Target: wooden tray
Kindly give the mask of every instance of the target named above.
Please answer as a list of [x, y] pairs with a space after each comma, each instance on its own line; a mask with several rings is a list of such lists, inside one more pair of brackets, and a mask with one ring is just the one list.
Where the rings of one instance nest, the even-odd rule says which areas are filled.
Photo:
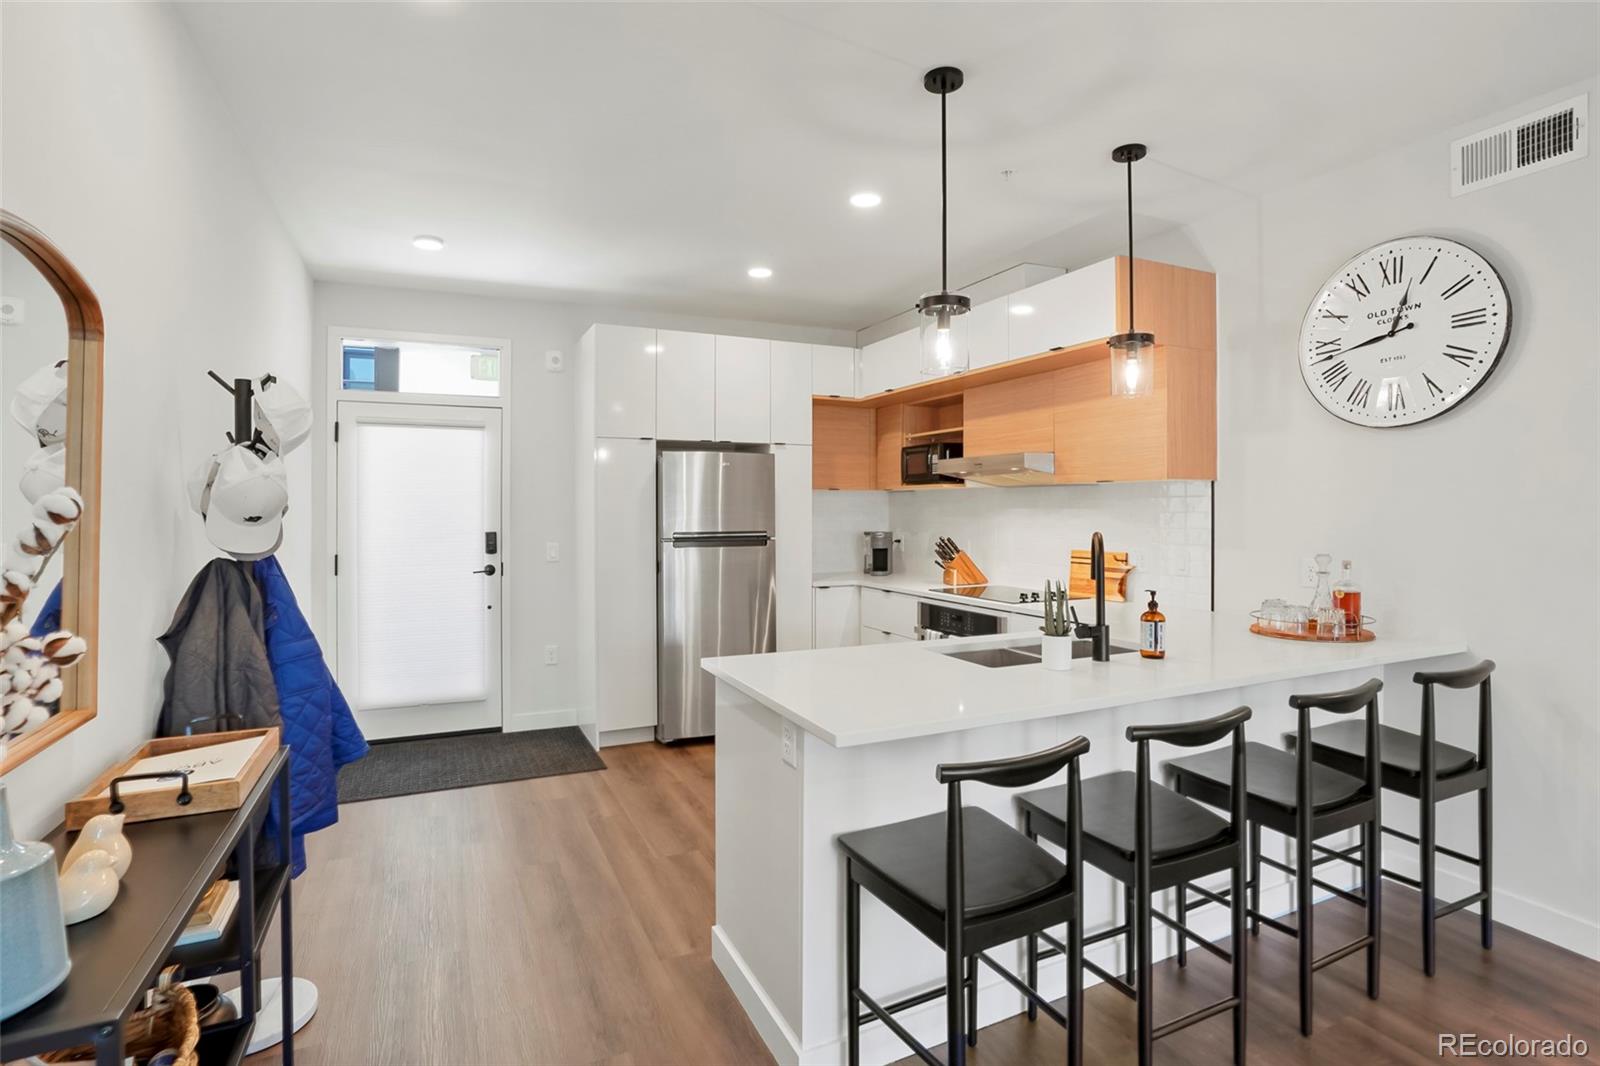
[[1249, 628], [1250, 632], [1263, 636], [1278, 639], [1313, 642], [1329, 644], [1370, 642], [1376, 639], [1375, 633], [1365, 624], [1357, 633], [1334, 639], [1325, 639], [1313, 633], [1294, 633], [1272, 630], [1263, 627], [1257, 622], [1252, 622]]
[[[1106, 577], [1106, 597], [1108, 601], [1125, 602], [1127, 598], [1127, 579], [1133, 568], [1129, 564], [1129, 553], [1125, 551], [1106, 551], [1105, 555]], [[1074, 599], [1091, 599], [1095, 593], [1095, 584], [1090, 574], [1091, 551], [1082, 549], [1076, 549], [1071, 552], [1069, 586], [1069, 598]]]
[[127, 758], [105, 771], [77, 798], [67, 802], [65, 812], [66, 829], [79, 830], [90, 818], [109, 811], [109, 797], [101, 795], [115, 778], [128, 772], [128, 768], [141, 759], [259, 736], [268, 737], [242, 767], [238, 776], [226, 780], [192, 784], [190, 790], [193, 798], [189, 804], [180, 806], [175, 801], [175, 791], [164, 790], [123, 793], [125, 820], [131, 823], [235, 809], [239, 807], [279, 747], [279, 729], [267, 728], [154, 739], [148, 741]]

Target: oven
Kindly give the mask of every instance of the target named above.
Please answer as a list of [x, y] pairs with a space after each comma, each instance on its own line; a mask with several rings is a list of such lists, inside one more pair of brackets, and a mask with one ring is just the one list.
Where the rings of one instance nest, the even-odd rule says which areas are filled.
[[927, 601], [919, 601], [916, 632], [919, 640], [936, 640], [957, 637], [995, 635], [1006, 632], [1006, 620], [1004, 616], [969, 610], [959, 606]]
[[946, 482], [960, 482], [959, 478], [939, 475], [934, 472], [934, 465], [938, 460], [962, 457], [962, 443], [947, 441], [904, 446], [902, 450], [901, 471], [902, 484], [930, 484]]

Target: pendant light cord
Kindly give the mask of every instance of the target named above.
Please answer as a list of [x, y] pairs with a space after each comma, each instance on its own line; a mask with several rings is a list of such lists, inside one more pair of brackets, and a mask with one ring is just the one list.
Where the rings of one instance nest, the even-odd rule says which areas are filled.
[[1132, 178], [1133, 162], [1131, 158], [1126, 164], [1127, 176], [1127, 215], [1128, 243], [1128, 334], [1134, 333], [1134, 264], [1133, 251], [1134, 247], [1133, 226], [1133, 193]]
[[948, 92], [940, 92], [941, 114], [941, 292], [948, 292], [948, 216], [946, 104]]

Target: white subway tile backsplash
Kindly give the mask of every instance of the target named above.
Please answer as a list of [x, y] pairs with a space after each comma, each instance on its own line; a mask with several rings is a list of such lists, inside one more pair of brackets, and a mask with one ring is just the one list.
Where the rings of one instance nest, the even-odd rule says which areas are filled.
[[1116, 606], [1118, 625], [1131, 625], [1143, 607], [1145, 589], [1155, 588], [1165, 606], [1207, 609], [1211, 607], [1211, 482], [1197, 481], [883, 493], [814, 493], [814, 553], [819, 571], [859, 568], [861, 531], [891, 528], [904, 542], [898, 570], [927, 577], [931, 586], [941, 579], [932, 549], [936, 538], [947, 535], [968, 551], [994, 582], [1030, 587], [1065, 578], [1072, 548], [1087, 548], [1093, 530], [1103, 531], [1108, 549], [1133, 551], [1136, 569], [1129, 579], [1129, 603]]

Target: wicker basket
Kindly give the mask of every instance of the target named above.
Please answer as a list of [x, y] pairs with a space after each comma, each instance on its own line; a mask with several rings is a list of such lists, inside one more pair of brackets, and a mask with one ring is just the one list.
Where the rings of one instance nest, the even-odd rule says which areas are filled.
[[[179, 1052], [174, 1066], [198, 1066], [197, 1048], [200, 1032], [196, 1002], [192, 992], [180, 985], [166, 986], [168, 978], [163, 976], [163, 986], [156, 994], [155, 1005], [134, 1012], [124, 1024], [125, 1054], [142, 1064], [162, 1050], [170, 1048]], [[49, 1052], [41, 1056], [43, 1061], [54, 1064], [93, 1063], [95, 1058], [94, 1048], [88, 1044], [83, 1046]]]

